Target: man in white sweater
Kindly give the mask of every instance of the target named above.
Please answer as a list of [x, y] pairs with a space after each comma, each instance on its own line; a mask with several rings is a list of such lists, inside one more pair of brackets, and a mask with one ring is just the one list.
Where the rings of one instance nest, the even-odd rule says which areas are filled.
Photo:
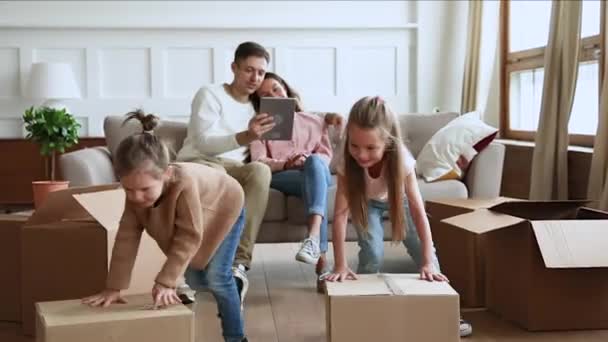
[[177, 156], [178, 161], [196, 162], [224, 170], [241, 184], [244, 190], [246, 214], [244, 228], [234, 262], [233, 271], [243, 301], [248, 288], [248, 280], [245, 272], [250, 267], [254, 245], [266, 210], [270, 186], [271, 172], [268, 166], [259, 162], [247, 163], [249, 155], [248, 144], [259, 138], [274, 127], [273, 119], [265, 114], [256, 115], [248, 96], [257, 90], [263, 81], [270, 57], [265, 48], [255, 42], [244, 42], [237, 47], [231, 68], [235, 77], [230, 84], [215, 84], [200, 88], [192, 101], [191, 116], [184, 144]]

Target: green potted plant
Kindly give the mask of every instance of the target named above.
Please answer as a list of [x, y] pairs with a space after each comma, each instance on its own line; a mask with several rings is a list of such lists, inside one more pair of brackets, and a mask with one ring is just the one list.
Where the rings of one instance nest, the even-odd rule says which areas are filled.
[[61, 109], [48, 107], [45, 106], [36, 108], [32, 106], [24, 112], [23, 118], [27, 134], [26, 138], [40, 145], [40, 154], [46, 157], [46, 177], [50, 179], [43, 181], [32, 181], [34, 197], [34, 205], [37, 209], [47, 196], [49, 192], [66, 188], [68, 187], [68, 181], [56, 181], [56, 159], [57, 153], [64, 153], [66, 149], [78, 143], [78, 130], [81, 126], [71, 114], [67, 113], [65, 108]]

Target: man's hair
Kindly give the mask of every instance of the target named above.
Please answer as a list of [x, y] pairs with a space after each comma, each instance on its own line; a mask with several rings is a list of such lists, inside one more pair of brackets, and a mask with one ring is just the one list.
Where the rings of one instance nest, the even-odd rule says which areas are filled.
[[252, 56], [259, 57], [263, 57], [268, 62], [270, 62], [270, 56], [266, 49], [261, 45], [257, 43], [253, 42], [244, 42], [239, 45], [235, 51], [234, 62], [237, 63], [240, 61]]

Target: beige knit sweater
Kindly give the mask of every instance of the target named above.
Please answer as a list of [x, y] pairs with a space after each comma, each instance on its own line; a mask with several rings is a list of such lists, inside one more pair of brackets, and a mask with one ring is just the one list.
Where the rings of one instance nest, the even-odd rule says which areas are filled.
[[177, 163], [172, 165], [175, 177], [173, 181], [168, 182], [161, 198], [155, 207], [143, 209], [133, 207], [127, 201], [113, 249], [106, 288], [120, 290], [128, 288], [142, 233], [144, 229], [158, 244], [168, 258], [154, 281], [160, 284], [174, 289], [177, 280], [185, 271], [188, 265], [196, 269], [204, 269], [219, 246], [236, 221], [243, 207], [244, 195], [242, 188], [237, 181], [224, 172], [203, 165], [192, 163]]

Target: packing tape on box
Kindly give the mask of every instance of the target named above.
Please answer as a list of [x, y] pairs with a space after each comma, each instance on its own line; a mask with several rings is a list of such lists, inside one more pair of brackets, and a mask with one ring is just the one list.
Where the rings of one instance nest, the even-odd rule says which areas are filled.
[[392, 293], [394, 295], [403, 295], [405, 294], [402, 288], [398, 286], [394, 279], [388, 274], [379, 274], [378, 277], [383, 280], [387, 287]]

